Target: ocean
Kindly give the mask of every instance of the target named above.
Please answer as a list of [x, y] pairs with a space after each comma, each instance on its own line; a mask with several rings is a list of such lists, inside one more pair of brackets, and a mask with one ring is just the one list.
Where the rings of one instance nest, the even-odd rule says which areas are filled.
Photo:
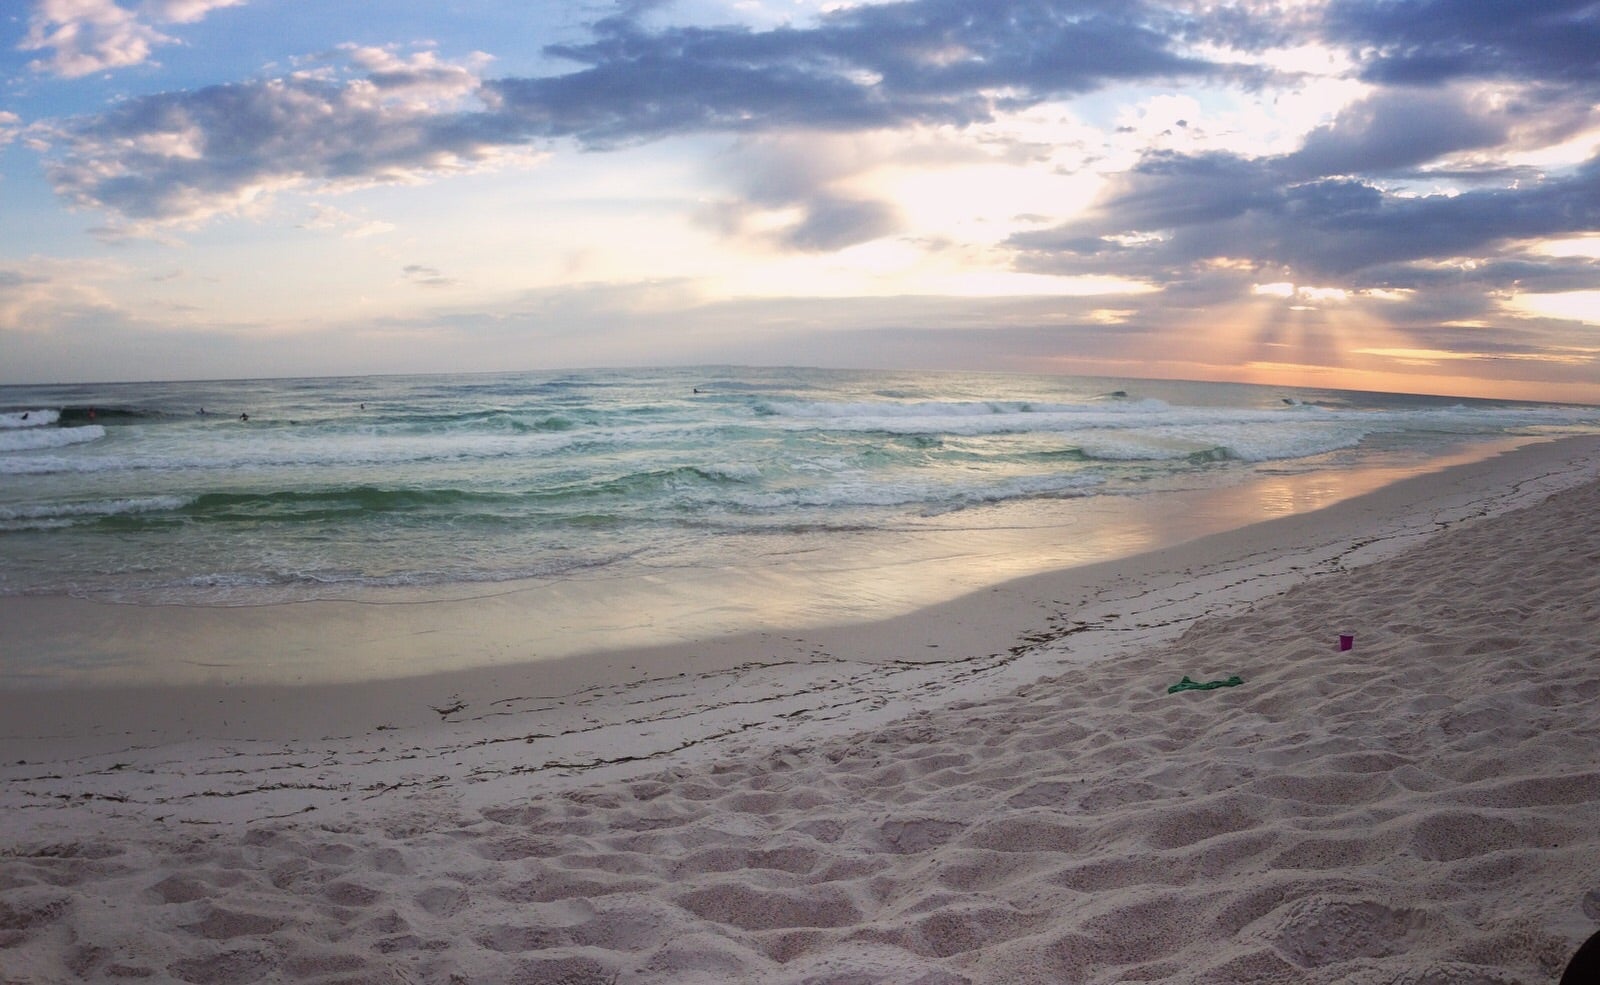
[[[1600, 408], [1229, 384], [985, 374], [700, 367], [676, 369], [0, 387], [0, 596], [66, 595], [119, 603], [233, 606], [327, 599], [396, 600], [451, 598], [532, 585], [560, 591], [617, 589], [618, 623], [649, 621], [636, 602], [656, 596], [680, 613], [699, 610], [677, 632], [738, 630], [779, 617], [815, 621], [901, 611], [1017, 575], [1155, 548], [1212, 528], [1323, 505], [1348, 491], [1341, 477], [1379, 469], [1414, 471], [1465, 449], [1510, 438], [1600, 432]], [[1239, 516], [1188, 517], [1183, 492], [1238, 490]], [[1130, 526], [1114, 504], [1136, 504], [1162, 528]]]

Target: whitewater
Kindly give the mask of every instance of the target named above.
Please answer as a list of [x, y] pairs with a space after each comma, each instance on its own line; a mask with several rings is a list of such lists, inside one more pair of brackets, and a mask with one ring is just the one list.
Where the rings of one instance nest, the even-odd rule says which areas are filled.
[[[1408, 474], [1498, 443], [1600, 431], [1600, 408], [1211, 383], [978, 374], [699, 367], [683, 369], [12, 387], [0, 388], [0, 595], [65, 595], [136, 604], [247, 605], [329, 599], [451, 598], [510, 584], [627, 584], [630, 599], [653, 591], [734, 624], [766, 618], [763, 591], [798, 596], [813, 619], [921, 604], [1006, 577], [1153, 548], [1264, 515], [1310, 509], [1362, 490], [1351, 477]], [[1128, 504], [1161, 517], [1159, 532], [1130, 527]], [[728, 598], [727, 573], [740, 572], [750, 598]], [[686, 584], [717, 583], [717, 597], [695, 601]], [[1229, 501], [1228, 516], [1198, 515]]]

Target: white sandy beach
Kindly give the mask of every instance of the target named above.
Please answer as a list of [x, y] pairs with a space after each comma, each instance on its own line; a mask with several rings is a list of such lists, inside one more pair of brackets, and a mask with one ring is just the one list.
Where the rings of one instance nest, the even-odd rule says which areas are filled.
[[[1600, 441], [1572, 438], [1398, 484], [1325, 510], [1207, 538], [1161, 554], [1022, 580], [903, 619], [833, 630], [773, 632], [663, 650], [358, 685], [10, 691], [0, 705], [0, 982], [769, 983], [827, 985], [1073, 982], [1551, 983], [1600, 916]], [[117, 618], [91, 603], [13, 598], [3, 607], [10, 646], [62, 620]], [[1171, 683], [1235, 676], [1239, 685], [1168, 694]]]

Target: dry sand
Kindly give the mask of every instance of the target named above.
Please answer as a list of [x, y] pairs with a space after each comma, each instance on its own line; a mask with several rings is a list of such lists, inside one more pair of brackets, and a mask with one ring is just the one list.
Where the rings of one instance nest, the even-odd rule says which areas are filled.
[[[1595, 441], [1567, 441], [1506, 457], [1489, 471], [1458, 470], [1323, 511], [1105, 569], [1030, 580], [900, 623], [805, 637], [779, 634], [705, 645], [703, 664], [681, 674], [649, 671], [687, 653], [618, 655], [644, 679], [559, 690], [560, 670], [489, 672], [342, 689], [218, 689], [12, 694], [0, 701], [0, 981], [707, 983], [1347, 982], [1548, 983], [1600, 919], [1600, 456]], [[1170, 683], [1237, 676], [1240, 686], [1168, 694]], [[1037, 631], [995, 639], [1032, 613]]]

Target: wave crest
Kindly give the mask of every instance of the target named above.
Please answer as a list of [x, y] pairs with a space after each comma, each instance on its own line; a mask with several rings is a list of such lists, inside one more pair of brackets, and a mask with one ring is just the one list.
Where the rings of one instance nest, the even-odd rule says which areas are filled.
[[97, 424], [78, 427], [61, 428], [45, 427], [22, 427], [0, 430], [0, 453], [40, 450], [65, 447], [97, 441], [105, 437], [105, 429]]

